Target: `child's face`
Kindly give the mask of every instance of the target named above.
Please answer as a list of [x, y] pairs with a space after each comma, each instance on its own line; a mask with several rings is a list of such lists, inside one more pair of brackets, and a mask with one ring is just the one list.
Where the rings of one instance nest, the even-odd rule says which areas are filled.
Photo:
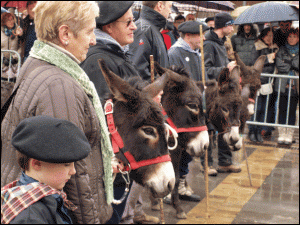
[[39, 177], [39, 182], [41, 182], [47, 184], [53, 188], [60, 190], [64, 187], [66, 183], [76, 172], [74, 165], [74, 162], [70, 163], [65, 163], [57, 164], [53, 163], [41, 162], [41, 168], [38, 175]]
[[296, 45], [299, 41], [299, 36], [295, 34], [291, 33], [288, 37], [287, 40], [288, 44], [292, 46]]

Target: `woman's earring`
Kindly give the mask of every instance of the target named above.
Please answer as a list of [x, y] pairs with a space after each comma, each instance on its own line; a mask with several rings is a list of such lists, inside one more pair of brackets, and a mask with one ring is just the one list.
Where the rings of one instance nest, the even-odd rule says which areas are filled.
[[68, 45], [68, 41], [67, 42], [66, 40], [65, 45]]

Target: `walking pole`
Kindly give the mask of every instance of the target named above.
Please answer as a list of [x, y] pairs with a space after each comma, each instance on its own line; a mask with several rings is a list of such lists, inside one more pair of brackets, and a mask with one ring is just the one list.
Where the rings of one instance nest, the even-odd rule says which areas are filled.
[[246, 150], [245, 147], [244, 137], [243, 140], [243, 149], [246, 161], [248, 175], [250, 183], [250, 186], [252, 186], [251, 176], [248, 163]]
[[[209, 188], [208, 171], [208, 153], [206, 149], [205, 154], [205, 183], [206, 201], [206, 208], [207, 214], [208, 216], [209, 208]], [[204, 58], [203, 42], [203, 38], [202, 25], [200, 25], [200, 42], [201, 58], [202, 76], [202, 81], [205, 88], [205, 75]]]
[[[150, 65], [151, 79], [151, 83], [155, 82], [154, 81], [154, 62], [153, 55], [150, 55]], [[163, 205], [163, 198], [158, 199], [160, 200], [160, 210], [161, 224], [165, 224], [164, 216]]]
[[155, 82], [154, 81], [154, 62], [153, 55], [150, 55], [150, 62], [151, 76], [151, 83]]

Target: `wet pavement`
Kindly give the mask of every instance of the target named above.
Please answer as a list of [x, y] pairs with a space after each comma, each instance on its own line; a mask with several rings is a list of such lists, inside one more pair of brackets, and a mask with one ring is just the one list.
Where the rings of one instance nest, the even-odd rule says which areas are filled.
[[[222, 173], [215, 177], [209, 177], [209, 212], [206, 211], [206, 201], [204, 175], [201, 171], [200, 160], [196, 157], [189, 165], [190, 172], [187, 177], [188, 183], [197, 195], [200, 195], [202, 200], [197, 203], [193, 202], [181, 201], [181, 205], [187, 214], [188, 218], [183, 220], [176, 219], [176, 210], [170, 205], [164, 204], [164, 215], [166, 224], [172, 224], [179, 223], [186, 224], [195, 223], [199, 224], [204, 223], [222, 223], [245, 224], [261, 223], [264, 224], [299, 224], [299, 129], [296, 129], [296, 143], [289, 147], [285, 146], [278, 146], [276, 142], [277, 134], [275, 132], [270, 140], [266, 140], [262, 145], [255, 145], [245, 138], [245, 148], [247, 153], [249, 168], [251, 176], [252, 187], [250, 183], [243, 151], [240, 151], [234, 154], [234, 160], [235, 164], [240, 164], [242, 168], [242, 172], [237, 174]], [[144, 203], [143, 209], [148, 214], [160, 218], [160, 212], [151, 210], [150, 201], [145, 190], [143, 197]], [[213, 151], [214, 163], [214, 167], [217, 168], [217, 152]]]

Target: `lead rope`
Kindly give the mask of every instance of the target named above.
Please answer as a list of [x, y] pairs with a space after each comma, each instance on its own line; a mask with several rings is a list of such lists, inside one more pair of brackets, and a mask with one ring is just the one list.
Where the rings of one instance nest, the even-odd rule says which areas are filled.
[[174, 138], [175, 143], [173, 147], [170, 147], [168, 144], [168, 149], [171, 150], [173, 150], [177, 148], [178, 144], [178, 139], [177, 141], [178, 134], [175, 129], [170, 126], [169, 124], [165, 123], [167, 130], [166, 128], [167, 132], [167, 141], [171, 135], [170, 134], [171, 131], [172, 135]]

